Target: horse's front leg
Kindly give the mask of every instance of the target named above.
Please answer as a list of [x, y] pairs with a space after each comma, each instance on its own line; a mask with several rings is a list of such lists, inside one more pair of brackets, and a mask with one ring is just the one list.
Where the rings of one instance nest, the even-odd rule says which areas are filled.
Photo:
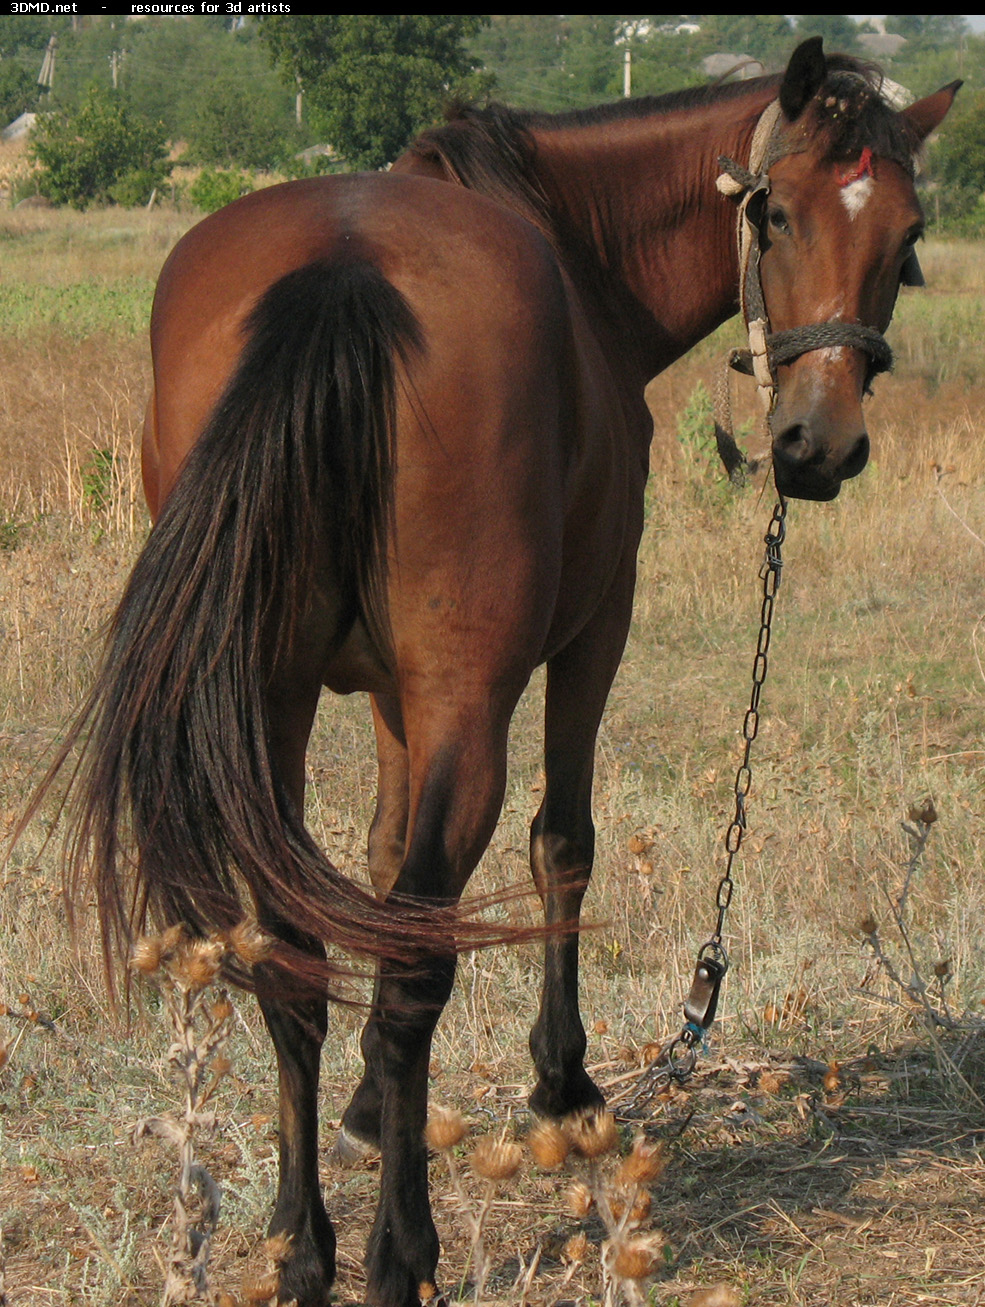
[[583, 1067], [587, 1042], [578, 1002], [578, 926], [582, 902], [592, 872], [595, 834], [591, 810], [595, 741], [606, 699], [625, 644], [632, 590], [630, 584], [628, 604], [614, 596], [605, 612], [599, 613], [575, 641], [549, 662], [545, 711], [545, 784], [543, 801], [531, 829], [531, 868], [549, 926], [571, 925], [571, 930], [549, 934], [545, 942], [544, 975], [540, 1011], [529, 1038], [538, 1079], [529, 1103], [537, 1115], [556, 1118], [604, 1103], [603, 1096]]

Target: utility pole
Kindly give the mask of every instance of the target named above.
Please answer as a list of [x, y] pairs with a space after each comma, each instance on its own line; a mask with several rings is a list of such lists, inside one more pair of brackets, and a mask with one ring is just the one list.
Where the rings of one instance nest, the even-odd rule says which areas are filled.
[[50, 94], [52, 89], [55, 64], [55, 58], [58, 44], [56, 35], [52, 35], [46, 48], [41, 68], [37, 79], [39, 87]]
[[623, 87], [623, 92], [624, 98], [630, 98], [631, 95], [632, 65], [631, 49], [627, 46], [624, 52]]

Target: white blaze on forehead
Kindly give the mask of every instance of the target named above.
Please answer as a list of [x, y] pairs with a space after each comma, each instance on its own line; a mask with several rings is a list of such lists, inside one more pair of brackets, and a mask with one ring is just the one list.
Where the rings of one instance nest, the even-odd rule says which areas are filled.
[[847, 210], [850, 218], [854, 219], [862, 210], [869, 199], [874, 188], [874, 178], [869, 174], [842, 186], [840, 192], [841, 199]]

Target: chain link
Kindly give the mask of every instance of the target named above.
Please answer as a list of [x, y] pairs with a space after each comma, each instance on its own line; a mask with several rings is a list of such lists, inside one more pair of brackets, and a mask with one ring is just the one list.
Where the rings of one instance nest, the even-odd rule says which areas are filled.
[[746, 801], [752, 785], [751, 751], [760, 726], [760, 699], [768, 671], [768, 657], [776, 595], [781, 581], [782, 549], [786, 534], [786, 502], [779, 496], [765, 538], [765, 557], [759, 573], [763, 588], [759, 633], [753, 667], [750, 704], [743, 721], [744, 751], [734, 782], [735, 813], [725, 835], [726, 863], [716, 893], [717, 923], [713, 934], [700, 950], [692, 987], [684, 1007], [686, 1022], [681, 1032], [642, 1075], [633, 1094], [614, 1110], [617, 1117], [626, 1120], [639, 1119], [655, 1097], [672, 1082], [683, 1085], [693, 1073], [697, 1062], [697, 1046], [704, 1043], [706, 1032], [714, 1018], [720, 986], [729, 965], [727, 953], [722, 942], [725, 920], [734, 893], [733, 862], [740, 849], [747, 826]]

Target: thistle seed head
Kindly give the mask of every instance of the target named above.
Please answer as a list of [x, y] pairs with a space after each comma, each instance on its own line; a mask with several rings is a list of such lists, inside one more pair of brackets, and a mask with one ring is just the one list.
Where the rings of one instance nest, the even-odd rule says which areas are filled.
[[152, 936], [142, 936], [135, 944], [132, 951], [129, 964], [132, 969], [148, 976], [153, 974], [160, 968], [162, 955], [161, 938]]
[[930, 826], [938, 820], [938, 813], [933, 798], [928, 796], [922, 804], [914, 804], [909, 806], [908, 815], [910, 820]]
[[740, 1294], [730, 1286], [722, 1283], [696, 1290], [689, 1301], [688, 1307], [741, 1307], [742, 1300]]
[[228, 932], [228, 945], [240, 960], [251, 967], [268, 959], [273, 948], [273, 939], [261, 929], [255, 921], [245, 918]]
[[[636, 1187], [626, 1224], [632, 1227], [638, 1227], [647, 1219], [650, 1213], [652, 1202], [649, 1190]], [[609, 1202], [612, 1213], [616, 1221], [622, 1220], [627, 1207], [627, 1193], [623, 1192], [610, 1195]]]
[[858, 924], [858, 928], [862, 935], [868, 938], [875, 936], [878, 932], [878, 922], [870, 910], [860, 920]]
[[213, 1005], [211, 1011], [212, 1019], [217, 1025], [222, 1022], [230, 1018], [233, 1014], [234, 1008], [227, 996], [223, 995]]
[[615, 1253], [612, 1265], [615, 1276], [622, 1280], [643, 1280], [655, 1272], [661, 1259], [656, 1236], [649, 1235], [629, 1239], [621, 1242]]
[[756, 1088], [763, 1093], [770, 1095], [776, 1095], [791, 1078], [788, 1072], [768, 1070], [760, 1072], [756, 1082]]
[[267, 1238], [264, 1244], [264, 1255], [278, 1268], [290, 1258], [293, 1236], [282, 1232]]
[[431, 1109], [425, 1130], [425, 1139], [429, 1146], [436, 1151], [444, 1151], [452, 1148], [464, 1138], [469, 1128], [465, 1119], [458, 1110], [439, 1106]]
[[193, 940], [176, 958], [172, 966], [172, 974], [176, 983], [189, 990], [202, 990], [208, 987], [218, 974], [225, 947], [219, 940]]
[[594, 1203], [594, 1198], [591, 1188], [584, 1181], [576, 1180], [565, 1190], [565, 1207], [569, 1214], [576, 1219], [581, 1220], [587, 1217]]
[[257, 1303], [266, 1304], [278, 1293], [279, 1285], [279, 1274], [265, 1276], [243, 1284], [243, 1296], [247, 1303]]
[[158, 937], [163, 961], [167, 961], [181, 946], [187, 937], [186, 930], [183, 924], [179, 923], [168, 928]]
[[589, 1159], [603, 1156], [617, 1146], [619, 1138], [617, 1125], [611, 1113], [606, 1110], [591, 1110], [575, 1117], [565, 1125], [573, 1149], [582, 1156]]
[[617, 1183], [623, 1186], [652, 1184], [661, 1176], [666, 1166], [665, 1148], [662, 1142], [651, 1144], [640, 1134], [635, 1140], [631, 1153], [623, 1160], [616, 1174]]
[[527, 1136], [527, 1143], [537, 1165], [545, 1170], [556, 1170], [564, 1164], [570, 1150], [571, 1145], [563, 1130], [556, 1123], [544, 1121], [537, 1124]]
[[519, 1144], [501, 1139], [484, 1138], [479, 1142], [469, 1158], [470, 1165], [475, 1174], [484, 1179], [496, 1182], [501, 1182], [511, 1179], [519, 1169], [522, 1162], [522, 1150]]
[[569, 1265], [579, 1265], [585, 1261], [589, 1247], [589, 1241], [587, 1235], [582, 1231], [567, 1240], [561, 1251], [562, 1260]]

